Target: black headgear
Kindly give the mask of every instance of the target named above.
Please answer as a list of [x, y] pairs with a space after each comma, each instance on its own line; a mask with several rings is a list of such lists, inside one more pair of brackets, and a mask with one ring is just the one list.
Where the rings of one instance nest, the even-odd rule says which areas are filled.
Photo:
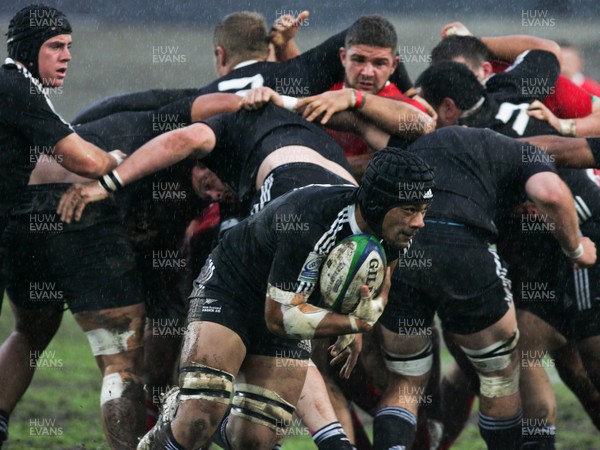
[[31, 5], [19, 10], [10, 22], [7, 35], [7, 48], [9, 57], [22, 63], [36, 78], [40, 78], [38, 67], [38, 57], [40, 48], [45, 41], [55, 36], [63, 34], [71, 34], [72, 30], [71, 26], [66, 17], [62, 12], [54, 8], [43, 5]]
[[384, 217], [389, 210], [400, 205], [415, 204], [427, 204], [433, 201], [434, 175], [433, 170], [423, 159], [409, 151], [391, 147], [388, 147], [379, 151], [368, 165], [358, 192], [358, 202], [361, 209], [362, 216], [375, 233], [381, 234]]

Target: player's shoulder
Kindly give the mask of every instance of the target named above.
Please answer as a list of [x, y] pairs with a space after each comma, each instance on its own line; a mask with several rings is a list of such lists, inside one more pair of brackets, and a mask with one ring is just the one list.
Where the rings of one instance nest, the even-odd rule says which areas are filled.
[[24, 95], [28, 95], [33, 90], [37, 92], [39, 90], [31, 80], [25, 77], [15, 64], [5, 64], [0, 67], [0, 92], [4, 96], [18, 97]]

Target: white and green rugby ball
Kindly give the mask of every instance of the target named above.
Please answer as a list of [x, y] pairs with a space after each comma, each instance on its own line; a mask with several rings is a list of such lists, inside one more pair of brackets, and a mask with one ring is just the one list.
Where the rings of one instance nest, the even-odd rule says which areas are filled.
[[367, 285], [372, 293], [379, 293], [385, 277], [386, 261], [385, 251], [376, 237], [369, 234], [356, 234], [348, 237], [339, 242], [330, 252], [322, 266], [320, 277], [320, 290], [325, 305], [333, 311], [344, 314], [350, 314], [355, 310], [360, 300], [360, 290], [362, 285]]

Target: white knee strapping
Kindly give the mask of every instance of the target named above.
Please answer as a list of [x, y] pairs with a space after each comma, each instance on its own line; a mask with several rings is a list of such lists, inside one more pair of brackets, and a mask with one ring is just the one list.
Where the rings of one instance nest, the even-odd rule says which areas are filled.
[[192, 363], [181, 368], [179, 377], [180, 393], [180, 400], [204, 400], [213, 401], [229, 405], [230, 399], [233, 388], [234, 377], [231, 373], [210, 367], [197, 363]]
[[249, 421], [263, 425], [275, 431], [280, 431], [286, 428], [291, 421], [292, 416], [296, 408], [280, 396], [277, 392], [255, 385], [239, 383], [235, 385], [235, 393], [232, 403], [231, 414], [242, 418]]
[[430, 340], [423, 349], [413, 354], [395, 354], [384, 350], [384, 358], [387, 367], [391, 372], [406, 376], [420, 376], [425, 374], [430, 371], [433, 364], [433, 354], [431, 341]]
[[104, 376], [101, 391], [100, 404], [103, 405], [107, 402], [114, 399], [120, 398], [130, 382], [123, 382], [119, 373], [114, 373]]
[[85, 332], [91, 347], [94, 356], [107, 355], [112, 355], [124, 352], [131, 349], [128, 346], [128, 339], [136, 333], [129, 330], [121, 332], [114, 332], [104, 328], [97, 329]]
[[506, 397], [517, 393], [519, 389], [519, 379], [520, 369], [518, 365], [509, 376], [499, 376], [495, 377], [479, 374], [480, 384], [480, 394], [485, 397], [490, 398]]
[[511, 361], [513, 353], [518, 343], [519, 333], [518, 328], [510, 337], [499, 342], [497, 342], [485, 348], [476, 350], [466, 348], [462, 346], [461, 347], [472, 363], [477, 370], [482, 373], [488, 373], [498, 371], [508, 367]]
[[510, 365], [513, 353], [518, 344], [519, 332], [517, 329], [510, 337], [506, 339], [491, 345], [483, 349], [475, 350], [461, 347], [472, 363], [477, 370], [480, 381], [480, 394], [489, 398], [505, 397], [517, 393], [519, 389], [519, 376], [520, 370], [518, 366], [508, 375], [500, 376], [488, 376], [489, 373], [505, 369]]

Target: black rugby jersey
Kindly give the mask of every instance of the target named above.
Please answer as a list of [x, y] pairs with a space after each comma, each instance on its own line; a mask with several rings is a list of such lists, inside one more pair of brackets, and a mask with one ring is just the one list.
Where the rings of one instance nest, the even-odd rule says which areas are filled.
[[235, 113], [219, 115], [204, 121], [216, 134], [216, 145], [213, 151], [202, 161], [225, 182], [233, 188], [242, 202], [246, 200], [254, 193], [257, 173], [261, 164], [268, 155], [285, 146], [302, 145], [312, 149], [327, 159], [336, 163], [350, 172], [350, 167], [340, 147], [322, 127], [307, 121], [300, 116], [277, 106], [271, 102], [258, 110], [241, 110]]
[[[320, 268], [327, 255], [336, 244], [344, 238], [361, 232], [354, 219], [354, 207], [358, 188], [350, 185], [312, 185], [288, 193], [274, 200], [258, 213], [245, 219], [228, 232], [211, 255], [213, 266], [228, 283], [228, 291], [242, 302], [264, 302], [268, 283], [287, 292], [301, 292], [307, 294], [311, 303], [318, 303], [318, 295], [311, 295], [318, 286]], [[398, 253], [384, 245], [388, 258], [388, 264], [398, 258]], [[201, 283], [195, 289], [202, 289]]]
[[600, 188], [597, 181], [593, 175], [590, 176], [589, 172], [584, 169], [570, 169], [562, 168], [557, 171], [572, 192], [580, 225], [582, 225], [588, 221], [600, 221]]
[[428, 210], [427, 217], [432, 219], [436, 218], [460, 223], [480, 228], [493, 235], [497, 234], [496, 218], [505, 213], [514, 205], [525, 199], [524, 187], [527, 180], [536, 173], [548, 171], [555, 172], [547, 154], [538, 148], [514, 140], [487, 129], [476, 129], [453, 126], [441, 129], [421, 138], [407, 148], [421, 157], [435, 169], [434, 201]]
[[5, 215], [14, 203], [17, 196], [26, 186], [39, 157], [52, 157], [55, 144], [74, 131], [56, 112], [41, 84], [25, 69], [18, 66], [7, 59], [7, 63], [0, 68], [0, 165], [2, 172], [0, 179], [0, 215]]
[[527, 110], [532, 101], [543, 99], [554, 92], [556, 82], [560, 72], [559, 64], [554, 54], [539, 50], [533, 50], [522, 53], [506, 71], [494, 74], [485, 83], [486, 91], [484, 95], [485, 100], [481, 107], [467, 117], [459, 119], [459, 124], [477, 128], [489, 128], [502, 134], [513, 138], [547, 134], [559, 134], [549, 123], [528, 116]]

